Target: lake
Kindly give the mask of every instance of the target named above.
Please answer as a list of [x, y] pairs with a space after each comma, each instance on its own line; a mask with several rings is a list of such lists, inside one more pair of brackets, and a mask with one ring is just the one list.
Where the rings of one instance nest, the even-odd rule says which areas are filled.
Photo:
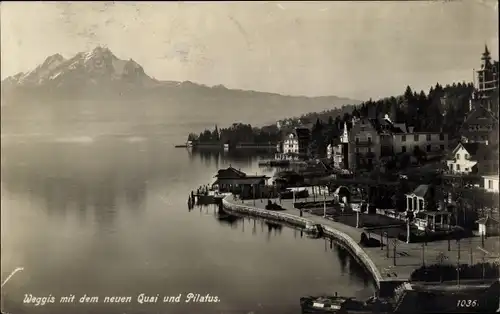
[[[2, 309], [9, 313], [172, 313], [300, 313], [299, 298], [306, 295], [338, 293], [363, 298], [370, 296], [375, 291], [370, 278], [347, 252], [320, 239], [301, 238], [300, 231], [285, 227], [281, 228], [253, 219], [220, 219], [212, 206], [188, 210], [187, 197], [191, 191], [201, 185], [212, 183], [217, 169], [231, 165], [248, 173], [260, 172], [255, 157], [189, 153], [186, 149], [174, 149], [173, 145], [182, 141], [189, 130], [187, 126], [177, 130], [170, 130], [168, 135], [135, 136], [131, 135], [72, 135], [34, 134], [2, 135], [1, 203], [1, 259], [2, 283], [17, 266], [25, 268], [8, 280], [2, 290]], [[184, 302], [190, 292], [199, 301], [198, 293], [211, 303]], [[182, 298], [180, 303], [163, 303], [163, 296], [177, 297], [180, 293]], [[146, 300], [158, 302], [139, 304], [136, 297], [145, 293]], [[46, 299], [25, 300], [33, 303], [23, 304], [26, 294]], [[117, 297], [118, 303], [104, 302], [105, 297]], [[61, 297], [69, 297], [62, 304]]]

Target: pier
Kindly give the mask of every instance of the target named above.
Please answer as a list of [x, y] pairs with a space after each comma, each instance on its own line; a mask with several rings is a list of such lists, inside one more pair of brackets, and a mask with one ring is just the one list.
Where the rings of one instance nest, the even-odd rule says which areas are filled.
[[[407, 243], [394, 238], [385, 239], [378, 235], [362, 228], [357, 228], [294, 208], [292, 200], [281, 200], [281, 206], [286, 210], [280, 211], [272, 211], [264, 209], [268, 200], [244, 200], [236, 199], [232, 194], [221, 200], [224, 210], [272, 220], [300, 227], [304, 227], [309, 224], [320, 224], [325, 236], [333, 239], [348, 249], [353, 255], [371, 274], [378, 287], [381, 296], [392, 294], [395, 287], [410, 280], [411, 273], [424, 264], [437, 264], [437, 256], [446, 256], [446, 260], [453, 264], [471, 264], [484, 261], [486, 253], [499, 252], [499, 237], [488, 238], [484, 246], [480, 238], [463, 239], [459, 242], [451, 241], [451, 247], [448, 246], [448, 241], [438, 241], [425, 243]], [[363, 233], [373, 238], [379, 239], [385, 245], [378, 247], [362, 247], [359, 243]]]

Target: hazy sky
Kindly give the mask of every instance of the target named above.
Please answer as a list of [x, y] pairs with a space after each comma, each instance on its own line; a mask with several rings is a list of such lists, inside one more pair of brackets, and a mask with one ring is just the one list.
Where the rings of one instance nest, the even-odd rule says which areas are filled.
[[298, 95], [336, 95], [360, 99], [375, 98], [402, 93], [406, 85], [426, 90], [437, 82], [472, 81], [472, 68], [478, 67], [485, 43], [489, 46], [494, 58], [498, 58], [498, 8], [495, 0], [455, 0], [423, 2], [325, 2], [221, 3], [95, 2], [79, 3], [1, 2], [1, 78], [33, 69], [48, 56], [59, 52], [67, 58], [81, 51], [89, 50], [98, 45], [107, 45], [120, 59], [132, 58], [143, 66], [147, 74], [161, 80], [189, 80], [210, 85], [222, 84], [230, 88], [250, 89]]

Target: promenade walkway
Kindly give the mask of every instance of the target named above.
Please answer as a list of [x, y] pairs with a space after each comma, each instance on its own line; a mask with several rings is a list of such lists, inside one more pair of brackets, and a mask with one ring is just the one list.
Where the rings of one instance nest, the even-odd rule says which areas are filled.
[[[429, 264], [437, 264], [439, 259], [438, 256], [444, 256], [445, 262], [455, 264], [457, 263], [464, 264], [478, 263], [483, 261], [490, 262], [494, 259], [498, 260], [500, 253], [500, 237], [490, 237], [484, 240], [484, 249], [478, 236], [470, 239], [464, 239], [460, 241], [460, 248], [456, 241], [451, 241], [450, 250], [448, 250], [448, 240], [431, 242], [426, 245], [419, 243], [408, 243], [394, 239], [389, 238], [389, 245], [385, 246], [386, 240], [383, 241], [384, 247], [367, 248], [363, 246], [363, 250], [376, 266], [381, 276], [380, 280], [395, 281], [405, 281], [409, 279], [410, 275], [413, 271], [424, 263]], [[362, 228], [356, 228], [319, 216], [304, 212], [302, 217], [315, 223], [330, 227], [342, 232], [351, 238], [358, 244], [363, 232], [368, 233]], [[243, 200], [236, 199], [232, 196], [228, 196], [224, 201], [237, 205], [242, 205], [264, 210], [268, 200]], [[291, 200], [281, 200], [281, 206], [287, 210], [278, 212], [300, 217], [300, 211], [294, 208]], [[381, 238], [377, 235], [370, 233], [370, 237]], [[362, 227], [362, 215], [360, 224]], [[394, 243], [396, 248], [394, 251]]]

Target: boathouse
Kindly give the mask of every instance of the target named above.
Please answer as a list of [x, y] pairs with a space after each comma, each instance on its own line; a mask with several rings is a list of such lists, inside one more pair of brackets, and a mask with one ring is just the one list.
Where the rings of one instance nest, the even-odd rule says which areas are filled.
[[265, 176], [252, 175], [248, 175], [240, 170], [234, 168], [231, 166], [228, 168], [219, 170], [216, 176], [216, 180], [211, 186], [223, 194], [229, 192], [234, 194], [238, 194], [242, 198], [259, 198], [268, 191], [266, 187], [269, 177]]

